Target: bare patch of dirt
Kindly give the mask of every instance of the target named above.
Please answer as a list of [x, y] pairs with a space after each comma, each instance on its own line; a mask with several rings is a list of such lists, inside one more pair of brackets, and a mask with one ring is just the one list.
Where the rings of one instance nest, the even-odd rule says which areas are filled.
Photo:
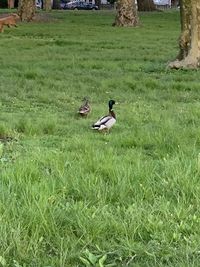
[[[38, 12], [37, 14], [37, 11], [34, 17], [33, 22], [55, 22], [59, 20], [55, 18], [54, 19], [53, 15], [49, 14], [51, 13], [43, 12]], [[0, 18], [4, 18], [9, 16], [13, 13], [7, 13], [3, 14], [0, 14]]]
[[0, 14], [0, 18], [4, 18], [10, 16], [11, 14], [15, 14], [13, 13], [7, 13], [3, 14]]
[[36, 13], [33, 20], [35, 22], [53, 22], [57, 21], [57, 19], [53, 17], [50, 13], [44, 12], [39, 12], [41, 13]]

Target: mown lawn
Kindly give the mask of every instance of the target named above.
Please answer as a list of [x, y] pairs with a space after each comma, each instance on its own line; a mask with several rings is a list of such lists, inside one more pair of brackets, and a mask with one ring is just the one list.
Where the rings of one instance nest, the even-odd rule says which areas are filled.
[[[198, 71], [173, 71], [166, 68], [167, 62], [174, 59], [178, 52], [178, 45], [177, 41], [180, 31], [178, 11], [140, 14], [141, 26], [135, 29], [129, 28], [113, 28], [114, 13], [109, 11], [89, 12], [68, 12], [54, 11], [48, 15], [47, 21], [20, 24], [18, 28], [6, 29], [0, 36], [0, 134], [0, 226], [0, 265], [16, 267], [73, 267], [96, 266], [100, 267], [117, 266], [145, 267], [166, 266], [195, 267], [200, 266], [200, 210], [200, 156], [200, 80]], [[107, 101], [114, 98], [120, 104], [115, 106], [117, 122], [108, 135], [97, 133], [90, 129], [90, 125], [107, 112]], [[92, 112], [86, 120], [78, 118], [76, 112], [84, 95], [91, 99]], [[5, 136], [14, 138], [6, 141]], [[93, 265], [88, 262], [89, 257]]]

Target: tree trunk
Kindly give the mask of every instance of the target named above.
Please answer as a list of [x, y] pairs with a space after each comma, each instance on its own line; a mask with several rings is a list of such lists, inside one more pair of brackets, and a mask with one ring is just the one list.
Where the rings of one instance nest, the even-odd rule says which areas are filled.
[[53, 0], [53, 9], [60, 9], [60, 0]]
[[35, 14], [35, 0], [19, 0], [18, 13], [20, 17], [21, 20], [24, 21], [28, 21], [28, 22], [32, 20], [33, 20], [33, 18]]
[[138, 6], [138, 11], [155, 11], [156, 9], [156, 7], [153, 1], [154, 0], [137, 0]]
[[115, 20], [115, 21], [113, 24], [113, 26], [132, 26], [134, 27], [138, 25], [138, 20], [139, 22], [136, 5], [134, 0], [118, 0], [116, 5], [117, 13]]
[[178, 69], [179, 68], [196, 68], [200, 67], [200, 1], [198, 0], [183, 0], [180, 2], [181, 24], [181, 35], [179, 39], [179, 43], [180, 51], [176, 61], [169, 63], [169, 67]]
[[101, 0], [95, 0], [95, 6], [96, 4], [99, 8], [100, 10], [101, 6]]
[[52, 8], [51, 0], [44, 0], [44, 6], [43, 7], [45, 11], [50, 11]]
[[18, 4], [19, 0], [14, 0], [14, 7], [17, 8], [18, 8]]
[[14, 8], [14, 0], [8, 0], [8, 8], [11, 8], [9, 9]]

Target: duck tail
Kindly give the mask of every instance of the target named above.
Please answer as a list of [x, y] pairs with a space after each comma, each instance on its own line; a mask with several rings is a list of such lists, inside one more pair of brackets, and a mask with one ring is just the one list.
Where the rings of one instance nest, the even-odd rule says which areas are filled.
[[98, 130], [100, 127], [101, 126], [97, 125], [94, 124], [90, 127], [94, 130]]

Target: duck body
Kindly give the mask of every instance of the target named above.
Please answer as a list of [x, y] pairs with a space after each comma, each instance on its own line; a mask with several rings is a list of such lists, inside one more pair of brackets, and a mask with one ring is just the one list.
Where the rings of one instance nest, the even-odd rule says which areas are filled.
[[78, 112], [82, 117], [86, 116], [90, 113], [91, 109], [90, 105], [89, 104], [89, 100], [86, 98], [84, 98], [83, 101], [84, 101], [80, 108], [79, 108]]
[[115, 101], [114, 100], [110, 100], [109, 103], [109, 114], [100, 118], [97, 122], [92, 125], [92, 129], [100, 131], [105, 130], [109, 130], [116, 122], [116, 116], [112, 108], [115, 103]]

